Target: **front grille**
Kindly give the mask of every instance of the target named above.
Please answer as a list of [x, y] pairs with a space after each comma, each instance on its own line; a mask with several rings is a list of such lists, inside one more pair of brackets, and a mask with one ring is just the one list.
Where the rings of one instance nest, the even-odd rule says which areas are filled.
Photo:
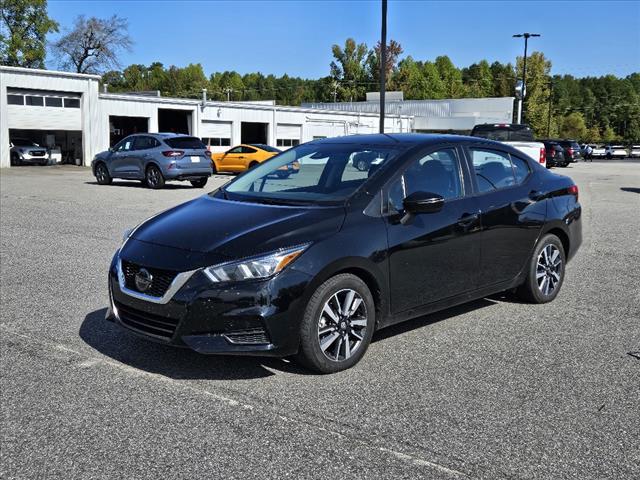
[[260, 328], [255, 329], [231, 331], [224, 334], [224, 335], [229, 342], [235, 344], [249, 344], [253, 345], [258, 344], [266, 344], [270, 343], [269, 337], [264, 329]]
[[31, 156], [45, 156], [46, 152], [44, 151], [31, 151], [29, 152]]
[[177, 272], [147, 267], [144, 267], [152, 276], [152, 281], [150, 287], [144, 291], [141, 291], [137, 286], [135, 280], [136, 275], [143, 267], [136, 264], [122, 260], [122, 268], [125, 280], [125, 285], [128, 289], [154, 297], [162, 297], [166, 292], [176, 276]]
[[153, 314], [124, 305], [119, 302], [115, 302], [120, 321], [130, 328], [142, 333], [168, 340], [172, 338], [179, 322], [179, 319], [171, 318]]

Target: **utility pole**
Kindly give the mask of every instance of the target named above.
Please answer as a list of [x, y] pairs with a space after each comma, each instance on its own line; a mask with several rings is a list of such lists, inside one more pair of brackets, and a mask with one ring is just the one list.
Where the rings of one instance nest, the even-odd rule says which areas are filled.
[[553, 82], [550, 82], [549, 86], [550, 90], [549, 91], [548, 112], [547, 138], [551, 137], [550, 136], [551, 118], [552, 112], [553, 90]]
[[523, 112], [524, 106], [524, 101], [526, 93], [526, 73], [527, 57], [528, 39], [532, 37], [540, 37], [540, 34], [526, 32], [522, 34], [514, 34], [513, 37], [516, 38], [524, 38], [525, 42], [524, 47], [523, 68], [522, 85], [522, 95], [519, 100], [518, 109], [518, 124], [522, 123]]
[[227, 88], [224, 89], [225, 94], [226, 92], [227, 98], [227, 102], [231, 101], [230, 100], [230, 93], [233, 92], [233, 89], [227, 87]]
[[385, 101], [386, 79], [386, 45], [387, 23], [387, 0], [382, 0], [382, 16], [381, 35], [380, 58], [380, 118], [379, 133], [384, 133], [385, 117]]

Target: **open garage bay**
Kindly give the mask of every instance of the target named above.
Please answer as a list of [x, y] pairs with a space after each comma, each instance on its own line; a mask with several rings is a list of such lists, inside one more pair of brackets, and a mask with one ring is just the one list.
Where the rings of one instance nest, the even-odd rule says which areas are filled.
[[[1, 375], [2, 415], [0, 478], [194, 478], [261, 478], [270, 477], [315, 478], [640, 478], [640, 164], [636, 162], [579, 163], [558, 172], [571, 175], [579, 186], [584, 218], [584, 244], [569, 268], [564, 288], [554, 303], [536, 306], [520, 303], [508, 294], [489, 298], [378, 332], [364, 360], [353, 369], [329, 376], [311, 375], [288, 361], [203, 356], [144, 341], [103, 320], [107, 301], [106, 270], [123, 230], [164, 209], [203, 193], [179, 183], [158, 191], [141, 188], [138, 183], [116, 182], [110, 187], [97, 186], [87, 169], [23, 167], [0, 172], [1, 208]], [[207, 186], [218, 185], [230, 178], [218, 175]]]

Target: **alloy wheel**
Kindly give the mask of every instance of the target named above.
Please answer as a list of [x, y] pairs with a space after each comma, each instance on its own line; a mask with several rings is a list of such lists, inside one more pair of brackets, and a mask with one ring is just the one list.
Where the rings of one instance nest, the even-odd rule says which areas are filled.
[[349, 359], [361, 346], [368, 327], [368, 318], [366, 305], [361, 295], [353, 289], [344, 289], [335, 293], [326, 301], [318, 321], [318, 339], [320, 348], [324, 355], [331, 361], [343, 361]]
[[159, 184], [160, 180], [160, 176], [159, 178], [160, 173], [156, 168], [150, 167], [147, 173], [147, 182], [150, 187], [155, 187]]
[[105, 168], [103, 165], [99, 165], [96, 171], [96, 176], [99, 183], [103, 183], [106, 182], [106, 173]]
[[536, 280], [540, 291], [543, 295], [548, 296], [552, 294], [556, 289], [561, 281], [562, 269], [562, 257], [559, 248], [552, 244], [547, 244], [542, 250], [538, 256], [536, 272]]

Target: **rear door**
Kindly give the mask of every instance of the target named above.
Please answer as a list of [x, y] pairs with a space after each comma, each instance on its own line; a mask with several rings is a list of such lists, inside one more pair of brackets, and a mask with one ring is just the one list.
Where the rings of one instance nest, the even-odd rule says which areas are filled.
[[140, 135], [135, 138], [133, 147], [134, 149], [130, 157], [130, 161], [135, 174], [139, 179], [143, 179], [147, 162], [152, 158], [154, 149], [160, 146], [160, 142], [153, 137], [144, 135]]
[[475, 201], [481, 212], [481, 228], [480, 243], [482, 252], [479, 276], [479, 285], [483, 287], [513, 280], [520, 272], [530, 257], [546, 217], [546, 206], [540, 195], [542, 188], [541, 182], [526, 159], [509, 153], [498, 148], [480, 145], [464, 148], [474, 172]]
[[[480, 224], [478, 212], [474, 199], [466, 196], [469, 184], [465, 184], [465, 178], [461, 150], [451, 146], [418, 154], [383, 190], [389, 250], [389, 275], [391, 307], [393, 313], [400, 313], [475, 289], [480, 262], [479, 240]], [[435, 193], [446, 198], [442, 210], [436, 213], [423, 213], [404, 219], [403, 199], [410, 194], [419, 191]]]

